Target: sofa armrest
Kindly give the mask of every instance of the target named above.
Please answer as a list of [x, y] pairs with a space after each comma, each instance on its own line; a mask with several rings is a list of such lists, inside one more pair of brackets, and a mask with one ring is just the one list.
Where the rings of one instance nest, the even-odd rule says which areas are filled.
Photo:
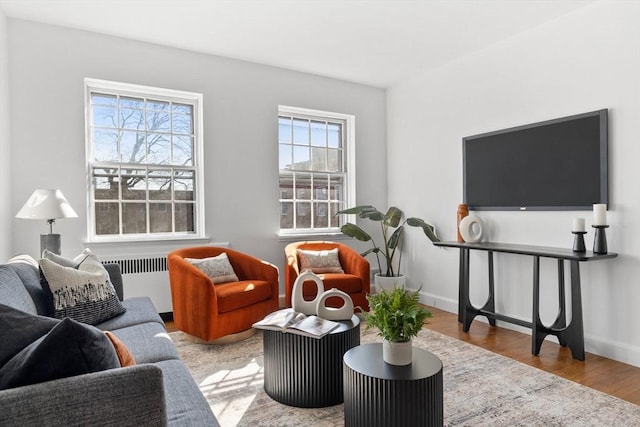
[[115, 263], [110, 263], [108, 264], [104, 264], [104, 266], [110, 276], [110, 280], [116, 291], [116, 293], [120, 301], [124, 301], [123, 290], [123, 281], [121, 273], [121, 270], [119, 265]]
[[0, 410], [3, 425], [13, 426], [58, 425], [70, 426], [91, 425], [122, 426], [167, 426], [167, 419], [162, 370], [158, 367], [147, 363], [130, 367], [109, 370], [0, 391]]

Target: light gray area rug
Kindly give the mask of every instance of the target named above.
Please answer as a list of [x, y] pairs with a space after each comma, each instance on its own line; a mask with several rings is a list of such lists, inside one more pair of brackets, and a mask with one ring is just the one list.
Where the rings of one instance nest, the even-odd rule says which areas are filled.
[[[527, 365], [430, 330], [422, 330], [413, 345], [432, 352], [442, 360], [444, 368], [444, 421], [447, 426], [632, 426], [640, 426], [640, 407]], [[263, 390], [263, 359], [262, 334], [259, 330], [254, 336], [242, 342], [216, 346], [191, 343], [181, 331], [170, 334], [185, 362], [223, 427], [239, 426], [343, 426], [343, 405], [314, 409], [289, 407], [272, 400]], [[380, 342], [374, 330], [365, 331], [363, 326], [361, 343]]]

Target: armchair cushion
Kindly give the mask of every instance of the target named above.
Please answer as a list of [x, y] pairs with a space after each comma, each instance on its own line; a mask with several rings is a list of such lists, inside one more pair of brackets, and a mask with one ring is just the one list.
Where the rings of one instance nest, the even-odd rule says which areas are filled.
[[271, 296], [272, 292], [270, 282], [259, 280], [248, 280], [246, 281], [241, 281], [216, 285], [216, 291], [218, 299], [218, 312], [221, 313], [229, 312], [240, 308], [247, 307], [262, 301], [268, 300]]
[[316, 251], [299, 249], [297, 250], [300, 266], [300, 271], [304, 271], [308, 269], [317, 274], [326, 273], [344, 273], [339, 258], [338, 247], [330, 250], [324, 250]]
[[236, 282], [239, 280], [228, 258], [227, 254], [223, 252], [218, 256], [199, 259], [195, 258], [184, 258], [189, 262], [201, 270], [212, 280], [214, 284], [218, 284], [230, 282]]

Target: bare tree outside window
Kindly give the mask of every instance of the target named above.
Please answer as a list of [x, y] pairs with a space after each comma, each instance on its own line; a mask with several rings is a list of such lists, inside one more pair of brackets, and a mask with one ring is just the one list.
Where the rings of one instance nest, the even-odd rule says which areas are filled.
[[150, 93], [140, 93], [134, 96], [131, 90], [121, 93], [116, 90], [89, 87], [88, 100], [90, 113], [88, 117], [90, 164], [94, 236], [150, 235], [183, 233], [194, 234], [199, 232], [197, 215], [200, 210], [196, 184], [198, 172], [196, 143], [198, 139], [196, 121], [197, 101], [178, 99]]

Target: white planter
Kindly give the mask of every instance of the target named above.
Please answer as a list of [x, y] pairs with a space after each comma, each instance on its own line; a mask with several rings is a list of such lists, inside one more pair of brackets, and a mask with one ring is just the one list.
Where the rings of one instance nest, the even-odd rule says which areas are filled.
[[392, 277], [382, 276], [379, 274], [375, 274], [374, 279], [375, 286], [377, 291], [384, 289], [385, 290], [392, 290], [396, 287], [404, 287], [406, 279], [404, 275], [394, 276]]
[[412, 341], [402, 342], [391, 342], [383, 339], [383, 361], [391, 365], [404, 366], [412, 363]]

